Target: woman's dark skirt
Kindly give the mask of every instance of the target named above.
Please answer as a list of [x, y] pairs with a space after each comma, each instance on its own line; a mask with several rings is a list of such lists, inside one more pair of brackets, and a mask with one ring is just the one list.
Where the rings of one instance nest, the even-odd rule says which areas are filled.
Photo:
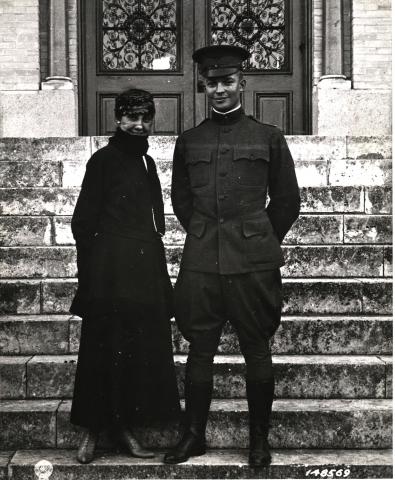
[[103, 234], [95, 242], [90, 262], [88, 307], [82, 321], [81, 337], [71, 414], [71, 423], [96, 430], [129, 427], [177, 418], [180, 410], [179, 399], [172, 349], [170, 318], [172, 307], [172, 290], [167, 272], [163, 244], [159, 238], [153, 242], [146, 242]]

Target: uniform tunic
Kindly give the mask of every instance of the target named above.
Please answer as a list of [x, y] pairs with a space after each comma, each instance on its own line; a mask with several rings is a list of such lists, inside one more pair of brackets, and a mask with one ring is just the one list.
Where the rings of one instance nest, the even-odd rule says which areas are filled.
[[133, 136], [118, 130], [107, 146], [96, 152], [88, 162], [85, 176], [72, 220], [72, 229], [76, 241], [79, 286], [70, 311], [83, 317], [82, 329], [71, 416], [72, 423], [95, 429], [110, 427], [132, 426], [138, 423], [173, 417], [179, 413], [179, 401], [172, 352], [170, 321], [173, 311], [172, 291], [161, 237], [164, 233], [163, 203], [160, 184], [153, 159], [146, 155], [148, 144], [145, 138]]
[[300, 199], [293, 161], [283, 135], [276, 127], [260, 123], [244, 114], [241, 108], [228, 114], [222, 115], [214, 112], [212, 117], [179, 137], [175, 146], [172, 183], [172, 199], [174, 211], [187, 233], [181, 264], [181, 270], [176, 286], [176, 320], [183, 334], [191, 342], [187, 373], [194, 382], [210, 381], [212, 371], [212, 363], [224, 322], [230, 320], [238, 333], [241, 349], [247, 362], [247, 374], [251, 379], [266, 380], [273, 376], [269, 344], [269, 340], [279, 325], [281, 314], [281, 277], [278, 269], [285, 263], [280, 244], [299, 213]]

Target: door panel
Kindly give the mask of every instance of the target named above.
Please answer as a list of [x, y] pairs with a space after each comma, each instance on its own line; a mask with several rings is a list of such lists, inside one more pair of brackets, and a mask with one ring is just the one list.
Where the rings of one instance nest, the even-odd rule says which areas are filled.
[[157, 0], [80, 0], [82, 54], [81, 58], [82, 84], [81, 103], [82, 133], [88, 135], [110, 135], [115, 129], [113, 109], [115, 96], [122, 91], [132, 87], [147, 89], [153, 94], [157, 110], [154, 133], [160, 135], [175, 135], [200, 123], [210, 112], [196, 67], [190, 59], [194, 50], [209, 44], [233, 43], [247, 48], [252, 54], [244, 67], [247, 86], [242, 95], [242, 102], [247, 114], [251, 114], [261, 121], [276, 124], [287, 134], [308, 134], [309, 114], [307, 106], [310, 93], [309, 86], [308, 51], [307, 13], [311, 0]]

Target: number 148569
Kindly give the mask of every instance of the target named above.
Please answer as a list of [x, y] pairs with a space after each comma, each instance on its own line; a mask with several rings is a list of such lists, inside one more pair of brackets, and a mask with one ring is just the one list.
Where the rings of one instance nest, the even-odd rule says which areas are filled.
[[345, 469], [341, 468], [337, 469], [334, 468], [330, 469], [321, 469], [315, 468], [317, 469], [310, 469], [306, 471], [306, 477], [325, 478], [347, 478], [350, 474], [350, 469]]

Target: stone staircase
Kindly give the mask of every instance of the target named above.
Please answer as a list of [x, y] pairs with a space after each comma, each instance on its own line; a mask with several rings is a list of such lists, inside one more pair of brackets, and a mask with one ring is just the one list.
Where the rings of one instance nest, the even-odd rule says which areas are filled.
[[[159, 454], [177, 439], [177, 425], [158, 425], [140, 433], [142, 441], [159, 449], [154, 460], [140, 460], [110, 451], [107, 438], [101, 440], [102, 452], [91, 465], [79, 465], [74, 458], [80, 432], [68, 422], [79, 341], [80, 319], [67, 313], [75, 287], [75, 251], [69, 225], [87, 160], [93, 152], [108, 142], [102, 137], [23, 139], [0, 139], [0, 479], [34, 479], [34, 464], [43, 459], [50, 461], [55, 469], [50, 480], [156, 478], [392, 478], [392, 392], [391, 173], [391, 139], [387, 137], [336, 137], [294, 136], [287, 138], [296, 164], [302, 199], [302, 215], [285, 239], [284, 248], [287, 263], [283, 270], [284, 298], [283, 321], [273, 341], [273, 358], [277, 377], [276, 392], [270, 441], [274, 451], [271, 467], [254, 471], [247, 464], [248, 430], [244, 380], [244, 365], [235, 336], [230, 327], [225, 328], [215, 366], [214, 398], [207, 431], [210, 453], [176, 466], [163, 465]], [[184, 234], [173, 214], [169, 199], [173, 137], [152, 137], [150, 152], [157, 161], [166, 203], [167, 225], [166, 242], [169, 270], [173, 278], [177, 275]], [[174, 352], [181, 394], [188, 345], [173, 323]]]

